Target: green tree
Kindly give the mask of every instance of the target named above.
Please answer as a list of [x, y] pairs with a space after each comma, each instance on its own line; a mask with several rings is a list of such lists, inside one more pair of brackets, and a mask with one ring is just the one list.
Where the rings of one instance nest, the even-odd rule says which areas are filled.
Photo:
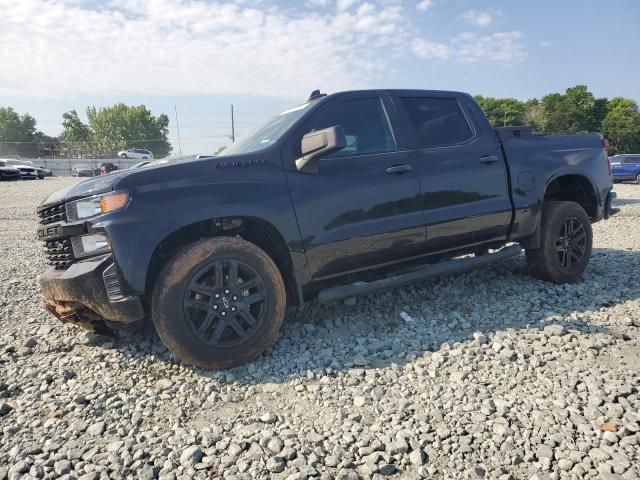
[[526, 107], [525, 103], [513, 98], [502, 98], [484, 97], [478, 94], [475, 98], [487, 117], [492, 126], [496, 127], [507, 126], [516, 126], [525, 124], [525, 117]]
[[7, 155], [37, 156], [38, 152], [37, 144], [33, 143], [37, 140], [36, 120], [32, 116], [27, 113], [22, 115], [18, 114], [12, 107], [0, 107], [0, 154]]
[[63, 133], [61, 134], [61, 138], [68, 146], [75, 145], [80, 145], [87, 146], [91, 141], [91, 131], [89, 127], [81, 121], [76, 110], [72, 110], [63, 114]]
[[602, 128], [603, 132], [610, 142], [610, 154], [623, 153], [636, 153], [640, 152], [640, 114], [637, 103], [633, 100], [620, 97], [616, 97], [608, 102], [608, 110], [602, 122]]
[[169, 120], [166, 114], [155, 116], [143, 105], [137, 106], [129, 106], [119, 103], [110, 107], [102, 108], [90, 107], [86, 110], [91, 132], [91, 143], [98, 153], [113, 155], [118, 151], [130, 148], [145, 148], [151, 150], [157, 158], [166, 157], [171, 151], [172, 147], [167, 137]]
[[552, 134], [597, 131], [601, 130], [601, 124], [607, 111], [607, 99], [603, 98], [596, 99], [592, 93], [588, 91], [588, 87], [584, 85], [578, 85], [566, 89], [565, 93], [552, 93], [544, 96], [540, 103], [542, 108], [543, 128], [540, 132]]

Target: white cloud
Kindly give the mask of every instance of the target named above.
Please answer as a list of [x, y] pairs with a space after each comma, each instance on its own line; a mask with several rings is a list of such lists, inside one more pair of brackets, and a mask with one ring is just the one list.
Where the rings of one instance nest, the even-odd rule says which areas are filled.
[[411, 47], [416, 56], [423, 58], [432, 58], [445, 59], [449, 58], [450, 50], [446, 44], [428, 41], [428, 40], [417, 38], [412, 41]]
[[527, 56], [524, 47], [521, 42], [523, 35], [521, 32], [515, 31], [513, 32], [502, 32], [481, 36], [471, 32], [465, 32], [458, 35], [451, 41], [451, 45], [455, 52], [455, 56], [461, 60], [470, 62], [483, 61], [498, 61], [511, 63], [522, 60]]
[[462, 16], [463, 20], [468, 24], [476, 26], [486, 26], [492, 23], [493, 18], [491, 14], [487, 12], [480, 11], [474, 10], [467, 10]]
[[357, 0], [337, 0], [336, 4], [337, 10], [342, 11], [349, 9], [352, 6], [356, 3], [357, 3]]
[[429, 9], [432, 5], [433, 4], [433, 0], [422, 0], [416, 4], [416, 9], [423, 11], [425, 11]]
[[539, 42], [539, 46], [544, 48], [548, 48], [552, 46], [552, 42], [545, 40]]
[[[0, 57], [5, 68], [0, 68], [0, 95], [57, 96], [124, 93], [158, 95], [206, 94], [252, 94], [297, 98], [306, 95], [311, 88], [319, 87], [328, 91], [364, 87], [384, 70], [394, 52], [400, 52], [410, 26], [398, 5], [380, 6], [365, 3], [354, 9], [324, 14], [317, 10], [304, 15], [270, 6], [261, 6], [251, 2], [241, 5], [226, 0], [216, 3], [191, 0], [112, 0], [98, 7], [75, 0], [0, 0]], [[388, 55], [378, 54], [382, 47]]]
[[303, 11], [277, 8], [271, 4], [230, 0], [206, 2], [199, 0], [110, 0], [98, 7], [85, 0], [0, 0], [0, 58], [5, 68], [0, 68], [0, 96], [63, 97], [67, 96], [136, 94], [155, 95], [177, 95], [254, 94], [300, 99], [315, 87], [330, 91], [367, 87], [382, 78], [394, 59], [404, 56], [428, 60], [516, 62], [526, 56], [520, 32], [506, 32], [482, 36], [467, 32], [446, 40], [435, 41], [420, 36], [408, 13], [396, 2], [353, 1], [341, 10], [312, 9]]

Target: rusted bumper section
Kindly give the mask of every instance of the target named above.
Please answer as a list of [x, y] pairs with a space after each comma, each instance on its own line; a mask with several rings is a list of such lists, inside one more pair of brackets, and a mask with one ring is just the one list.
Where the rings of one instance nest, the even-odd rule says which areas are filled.
[[[66, 270], [59, 270], [51, 269], [40, 275], [39, 281], [44, 298], [44, 307], [62, 321], [72, 323], [94, 331], [101, 330], [104, 321], [126, 324], [134, 322], [143, 318], [145, 314], [140, 297], [134, 296], [113, 295], [113, 277], [110, 273], [113, 269], [113, 261], [111, 255], [93, 260], [87, 260], [73, 264]], [[107, 294], [107, 284], [111, 290]]]

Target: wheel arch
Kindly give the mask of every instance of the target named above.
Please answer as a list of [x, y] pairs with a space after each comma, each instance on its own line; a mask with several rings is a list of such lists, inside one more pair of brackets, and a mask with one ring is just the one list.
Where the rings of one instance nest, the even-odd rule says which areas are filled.
[[575, 173], [568, 173], [551, 177], [546, 183], [544, 193], [544, 201], [549, 200], [572, 201], [577, 203], [583, 207], [592, 220], [596, 218], [598, 214], [598, 199], [596, 191], [592, 183], [586, 176]]
[[262, 249], [273, 259], [281, 274], [285, 285], [288, 304], [302, 305], [301, 287], [296, 276], [291, 255], [283, 237], [274, 225], [262, 218], [239, 216], [229, 216], [203, 220], [180, 227], [172, 232], [159, 242], [152, 254], [147, 270], [145, 285], [145, 297], [150, 298], [154, 286], [160, 272], [169, 259], [180, 249], [200, 239], [225, 236], [238, 236]]

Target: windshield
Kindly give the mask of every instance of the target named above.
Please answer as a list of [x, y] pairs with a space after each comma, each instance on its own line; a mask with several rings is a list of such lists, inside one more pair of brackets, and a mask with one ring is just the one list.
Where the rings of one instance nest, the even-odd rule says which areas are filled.
[[287, 130], [305, 113], [309, 103], [306, 103], [287, 110], [272, 118], [252, 133], [244, 137], [239, 141], [220, 153], [219, 156], [224, 156], [242, 154], [258, 151], [278, 141]]

